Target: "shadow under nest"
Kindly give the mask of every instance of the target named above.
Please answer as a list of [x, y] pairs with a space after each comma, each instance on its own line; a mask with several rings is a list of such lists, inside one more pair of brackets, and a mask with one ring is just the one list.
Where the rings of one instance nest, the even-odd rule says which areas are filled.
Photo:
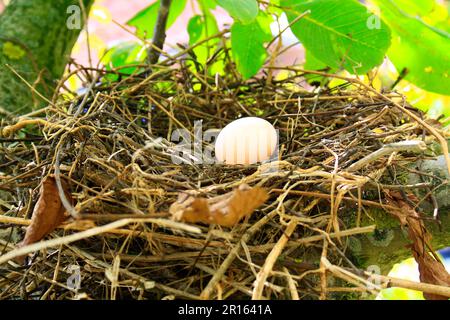
[[[11, 262], [0, 265], [0, 298], [5, 299], [68, 299], [77, 298], [100, 299], [170, 299], [174, 298], [247, 299], [252, 298], [255, 283], [270, 254], [275, 260], [263, 286], [262, 299], [316, 299], [321, 296], [337, 299], [358, 298], [364, 293], [348, 281], [329, 275], [324, 284], [320, 261], [323, 254], [330, 264], [352, 270], [356, 269], [349, 247], [349, 236], [374, 232], [374, 227], [362, 223], [372, 207], [381, 209], [384, 202], [383, 186], [403, 184], [402, 173], [419, 158], [435, 155], [431, 145], [435, 139], [415, 121], [392, 104], [396, 101], [421, 118], [422, 114], [404, 102], [403, 97], [393, 92], [379, 96], [350, 83], [309, 93], [301, 87], [303, 72], [293, 71], [287, 80], [267, 82], [265, 77], [244, 81], [200, 76], [187, 67], [162, 69], [145, 77], [132, 76], [111, 84], [99, 84], [71, 99], [61, 96], [41, 113], [28, 119], [40, 119], [14, 132], [0, 143], [0, 216], [21, 219], [22, 224], [2, 224], [0, 238], [2, 254], [12, 251], [23, 236], [24, 228], [30, 220], [41, 182], [50, 173], [70, 183], [70, 192], [78, 219], [71, 218], [45, 239], [57, 239], [126, 218], [131, 220], [120, 227], [72, 242], [50, 247], [29, 255], [25, 264]], [[174, 164], [172, 159], [174, 144], [169, 141], [173, 130], [185, 128], [193, 133], [194, 121], [202, 120], [202, 130], [222, 128], [238, 117], [257, 116], [270, 121], [279, 131], [279, 160], [271, 164], [277, 168], [264, 173], [264, 165], [233, 166], [221, 164]], [[191, 224], [197, 232], [159, 221], [174, 221], [168, 210], [181, 193], [210, 198], [231, 192], [242, 184], [266, 188], [270, 198], [254, 212], [232, 228], [202, 224]], [[382, 157], [353, 172], [347, 170], [352, 164], [387, 144], [406, 140], [424, 140], [429, 148], [421, 153], [401, 152], [389, 157]], [[82, 281], [79, 290], [67, 287], [75, 265]], [[290, 235], [286, 237], [286, 228], [295, 223]], [[3, 128], [17, 121], [4, 121]], [[283, 241], [282, 251], [275, 253]], [[143, 222], [141, 218], [155, 218]]]

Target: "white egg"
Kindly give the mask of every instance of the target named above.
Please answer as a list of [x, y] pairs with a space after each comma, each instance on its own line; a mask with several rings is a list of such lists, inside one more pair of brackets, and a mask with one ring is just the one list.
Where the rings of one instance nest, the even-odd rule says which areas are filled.
[[234, 121], [227, 125], [218, 135], [215, 145], [215, 154], [218, 161], [227, 164], [251, 164], [268, 160], [274, 153], [278, 145], [278, 134], [274, 127], [267, 121], [263, 119], [255, 117], [246, 117]]

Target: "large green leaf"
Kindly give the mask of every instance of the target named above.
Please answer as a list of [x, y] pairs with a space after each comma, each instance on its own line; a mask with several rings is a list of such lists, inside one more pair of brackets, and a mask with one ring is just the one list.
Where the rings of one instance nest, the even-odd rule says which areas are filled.
[[424, 16], [430, 13], [434, 8], [436, 4], [436, 0], [412, 0], [414, 1], [408, 0], [394, 0], [395, 4], [401, 8], [406, 13], [410, 14], [414, 16]]
[[379, 26], [369, 24], [373, 19], [377, 19], [362, 5], [355, 0], [316, 0], [310, 1], [288, 0], [281, 0], [290, 23], [301, 14], [308, 10], [312, 11], [291, 26], [292, 31], [304, 46], [308, 50], [318, 59], [329, 66], [337, 69], [341, 67], [352, 73], [363, 74], [381, 63], [390, 44], [390, 30], [381, 20]]
[[263, 65], [266, 58], [267, 54], [264, 44], [272, 39], [272, 35], [270, 29], [271, 18], [261, 13], [256, 20], [248, 24], [244, 24], [239, 21], [235, 21], [231, 29], [231, 42], [232, 54], [238, 69], [242, 76], [247, 79], [255, 75]]
[[[119, 67], [125, 67], [118, 70], [123, 74], [130, 74], [136, 73], [138, 68], [134, 66], [127, 67], [126, 66], [139, 64], [144, 62], [147, 56], [147, 51], [144, 45], [134, 42], [122, 42], [108, 50], [106, 54], [102, 57], [101, 61], [105, 66], [107, 70], [113, 70]], [[117, 76], [113, 75], [106, 76], [111, 80], [115, 80]]]
[[318, 59], [308, 50], [306, 51], [305, 52], [305, 61], [304, 68], [307, 70], [318, 70], [331, 69], [327, 64]]
[[[204, 15], [197, 15], [191, 18], [188, 24], [187, 30], [189, 35], [189, 44], [192, 46], [198, 42], [218, 33], [219, 29], [215, 18], [209, 12]], [[208, 41], [201, 45], [194, 48], [193, 50], [197, 58], [197, 61], [201, 63], [201, 64], [205, 64], [207, 60], [213, 52], [214, 48], [218, 43], [219, 39], [215, 38]]]
[[256, 0], [217, 0], [217, 3], [222, 7], [235, 19], [240, 21], [241, 23], [246, 24], [254, 21], [258, 14], [259, 9], [258, 8], [258, 4]]
[[[140, 11], [132, 18], [127, 22], [128, 25], [136, 27], [137, 31], [137, 35], [140, 37], [152, 38], [153, 36], [158, 14], [158, 11], [160, 6], [160, 2], [159, 0], [154, 3]], [[167, 20], [166, 28], [168, 28], [175, 22], [177, 18], [183, 11], [186, 5], [187, 0], [176, 0], [171, 2], [169, 14]]]
[[392, 2], [384, 0], [377, 0], [375, 1], [380, 7], [383, 18], [393, 31], [392, 45], [388, 53], [389, 58], [394, 64], [399, 72], [406, 68], [408, 72], [405, 78], [419, 87], [426, 90], [442, 94], [450, 95], [450, 37], [443, 35], [446, 33], [437, 32], [416, 19], [404, 15]]
[[[309, 70], [313, 70], [317, 71], [318, 70], [333, 74], [333, 73], [337, 72], [337, 70], [330, 67], [315, 57], [310, 51], [306, 50], [305, 53], [305, 60], [304, 69]], [[303, 77], [310, 83], [318, 82], [322, 84], [325, 80], [326, 81], [322, 76], [311, 74], [307, 74]]]
[[214, 0], [197, 0], [199, 5], [202, 10], [202, 11], [206, 11], [211, 9], [215, 9], [217, 5], [216, 1]]
[[267, 10], [266, 12], [270, 14], [274, 14], [278, 16], [280, 16], [283, 12], [282, 8], [281, 7], [281, 0], [270, 0], [268, 6], [267, 5]]

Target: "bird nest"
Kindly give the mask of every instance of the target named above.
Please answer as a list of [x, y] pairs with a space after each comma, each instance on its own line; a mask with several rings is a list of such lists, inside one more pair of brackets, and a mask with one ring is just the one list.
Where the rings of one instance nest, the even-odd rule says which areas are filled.
[[[387, 217], [395, 210], [394, 195], [406, 182], [403, 175], [417, 159], [435, 156], [433, 145], [440, 135], [436, 124], [425, 121], [421, 112], [413, 108], [397, 93], [381, 93], [354, 79], [344, 79], [339, 86], [306, 91], [302, 86], [305, 71], [289, 68], [289, 77], [283, 80], [272, 80], [265, 76], [243, 82], [232, 72], [224, 78], [210, 76], [178, 62], [125, 78], [120, 72], [79, 68], [77, 72], [89, 82], [85, 91], [75, 95], [63, 90], [45, 109], [26, 116], [3, 120], [0, 146], [0, 299], [251, 299], [278, 299], [357, 298], [366, 293], [376, 293], [380, 287], [366, 285], [369, 275], [352, 259], [350, 238], [374, 232], [376, 221], [366, 222], [370, 210], [379, 210]], [[183, 128], [195, 139], [195, 126], [201, 124], [201, 130], [220, 129], [235, 119], [246, 116], [257, 116], [271, 122], [278, 131], [279, 143], [277, 158], [267, 162], [247, 165], [196, 162], [195, 154], [185, 157], [178, 153], [172, 133]], [[112, 83], [97, 81], [108, 74], [120, 77]], [[218, 216], [232, 215], [231, 222], [222, 223]], [[209, 145], [200, 141], [201, 150], [207, 150]], [[324, 76], [319, 71], [308, 76]]]

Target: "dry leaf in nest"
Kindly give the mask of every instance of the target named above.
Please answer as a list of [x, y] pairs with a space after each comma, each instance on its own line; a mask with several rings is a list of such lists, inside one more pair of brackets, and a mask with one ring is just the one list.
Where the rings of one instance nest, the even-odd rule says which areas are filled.
[[177, 202], [173, 203], [169, 210], [175, 220], [191, 223], [196, 223], [200, 222], [208, 224], [218, 224], [227, 227], [231, 227], [238, 223], [243, 218], [252, 214], [254, 210], [264, 203], [268, 198], [268, 194], [265, 189], [258, 187], [252, 188], [244, 184], [237, 189], [229, 193], [209, 199], [192, 197], [185, 194], [180, 194]]
[[[23, 246], [28, 245], [39, 241], [52, 231], [63, 222], [67, 219], [65, 212], [66, 211], [61, 201], [56, 182], [54, 177], [49, 176], [44, 179], [40, 188], [39, 197], [34, 208], [30, 225], [27, 229], [24, 239], [18, 246]], [[66, 197], [71, 204], [72, 200], [67, 182], [62, 179], [61, 181], [64, 191]]]
[[[399, 210], [389, 212], [400, 220], [402, 226], [408, 226], [408, 235], [412, 243], [410, 246], [414, 257], [419, 266], [420, 278], [421, 282], [444, 286], [450, 286], [450, 276], [441, 261], [437, 258], [435, 258], [428, 253], [432, 249], [431, 244], [431, 236], [426, 229], [424, 224], [418, 214], [410, 204], [404, 200], [400, 192], [392, 192], [386, 193], [389, 204], [399, 208]], [[447, 300], [447, 297], [436, 294], [424, 293], [424, 298], [431, 300]], [[409, 200], [416, 202], [419, 200], [413, 195], [408, 195]]]

